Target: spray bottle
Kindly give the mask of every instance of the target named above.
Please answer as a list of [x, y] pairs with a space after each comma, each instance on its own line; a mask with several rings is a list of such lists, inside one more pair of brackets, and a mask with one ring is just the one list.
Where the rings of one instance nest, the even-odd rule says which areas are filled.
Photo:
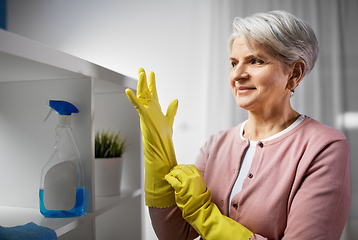
[[46, 217], [52, 217], [56, 218], [82, 216], [84, 212], [85, 200], [84, 174], [81, 162], [80, 155], [71, 126], [71, 114], [79, 112], [77, 108], [69, 102], [56, 100], [50, 100], [46, 105], [51, 108], [49, 113], [44, 121], [49, 117], [53, 110], [58, 113], [58, 124], [56, 128], [55, 145], [55, 150], [47, 163], [42, 170], [39, 195], [40, 199], [40, 212]]

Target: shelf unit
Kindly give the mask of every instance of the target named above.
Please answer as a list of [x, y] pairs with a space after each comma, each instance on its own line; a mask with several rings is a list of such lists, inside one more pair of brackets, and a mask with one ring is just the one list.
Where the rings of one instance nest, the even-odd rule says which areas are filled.
[[[9, 32], [0, 29], [0, 188], [0, 225], [8, 227], [25, 224], [31, 222], [54, 229], [60, 239], [115, 239], [125, 235], [127, 239], [143, 239], [142, 235], [142, 168], [141, 141], [138, 115], [124, 93], [125, 88], [136, 89], [136, 80], [84, 60], [59, 51]], [[77, 106], [80, 112], [72, 116], [72, 125], [85, 170], [86, 194], [86, 212], [83, 217], [62, 219], [44, 218], [39, 212], [38, 194], [41, 169], [52, 155], [57, 117], [51, 116], [44, 124], [43, 120], [49, 109], [43, 106], [48, 99], [60, 99], [69, 101]], [[120, 196], [95, 198], [94, 153], [94, 135], [96, 130], [109, 128], [122, 133], [130, 144], [129, 149], [123, 156], [124, 160]], [[125, 225], [131, 224], [131, 229]]]

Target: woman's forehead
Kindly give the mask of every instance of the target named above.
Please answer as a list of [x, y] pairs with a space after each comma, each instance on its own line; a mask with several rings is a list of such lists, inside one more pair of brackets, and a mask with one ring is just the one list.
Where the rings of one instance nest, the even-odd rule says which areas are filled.
[[235, 51], [235, 53], [246, 54], [257, 56], [266, 57], [273, 56], [266, 46], [254, 40], [246, 40], [245, 42], [245, 39], [239, 36], [234, 39], [232, 49], [232, 55]]

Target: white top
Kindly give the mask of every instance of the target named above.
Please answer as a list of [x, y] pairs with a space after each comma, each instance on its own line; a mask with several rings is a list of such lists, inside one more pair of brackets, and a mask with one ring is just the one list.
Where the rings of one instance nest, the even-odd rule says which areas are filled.
[[[238, 177], [233, 187], [229, 200], [229, 207], [231, 204], [232, 198], [238, 193], [241, 191], [243, 183], [249, 172], [251, 165], [255, 152], [257, 144], [260, 141], [249, 141], [250, 143], [243, 160]], [[300, 124], [305, 118], [305, 115], [300, 115], [296, 120], [295, 122], [290, 125], [290, 126], [278, 133], [268, 138], [261, 140], [262, 141], [266, 141], [274, 139], [290, 131]], [[245, 125], [248, 120], [247, 120], [241, 125], [240, 132], [240, 137], [245, 140], [246, 140], [243, 136], [243, 130]], [[230, 211], [230, 206], [229, 208], [229, 213]]]

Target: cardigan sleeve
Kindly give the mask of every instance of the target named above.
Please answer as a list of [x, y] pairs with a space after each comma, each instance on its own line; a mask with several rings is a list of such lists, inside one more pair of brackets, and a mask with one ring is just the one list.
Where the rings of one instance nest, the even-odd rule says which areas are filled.
[[198, 237], [198, 233], [182, 218], [181, 211], [177, 206], [162, 209], [151, 207], [149, 207], [149, 211], [152, 223], [153, 228], [159, 240], [190, 240], [194, 239]]

